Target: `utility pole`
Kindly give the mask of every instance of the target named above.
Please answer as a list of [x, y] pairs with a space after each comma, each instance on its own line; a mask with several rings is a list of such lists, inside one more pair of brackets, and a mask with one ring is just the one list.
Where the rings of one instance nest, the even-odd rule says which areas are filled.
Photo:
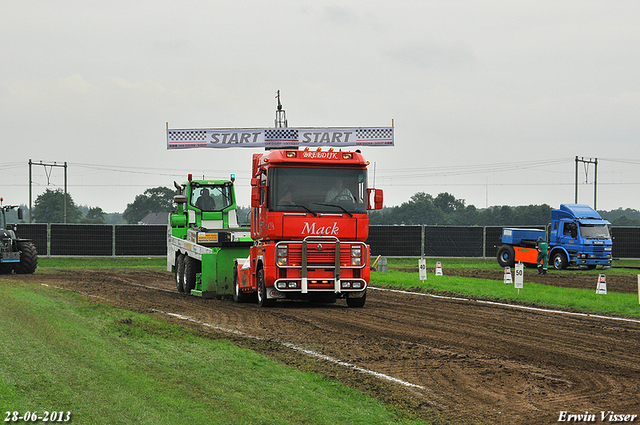
[[589, 158], [588, 160], [583, 157], [579, 158], [577, 155], [575, 158], [575, 199], [574, 203], [578, 203], [578, 163], [580, 162], [586, 165], [584, 166], [588, 168], [588, 164], [595, 164], [594, 171], [594, 194], [593, 209], [597, 211], [597, 166], [598, 162], [597, 158]]
[[[51, 164], [43, 163], [41, 160], [38, 164], [33, 163], [30, 158], [28, 163], [29, 167], [29, 223], [33, 222], [32, 221], [32, 165], [40, 165], [44, 167], [47, 178], [47, 184], [50, 180], [51, 171], [53, 167], [64, 167], [64, 194], [63, 211], [64, 223], [67, 224], [67, 205], [68, 201], [67, 184], [67, 161], [62, 165], [55, 163]], [[47, 173], [47, 167], [49, 167], [49, 171]]]

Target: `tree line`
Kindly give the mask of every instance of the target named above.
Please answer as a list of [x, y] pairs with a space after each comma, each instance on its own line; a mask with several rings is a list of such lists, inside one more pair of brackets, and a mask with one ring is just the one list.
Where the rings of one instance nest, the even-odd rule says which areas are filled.
[[[423, 192], [418, 192], [401, 205], [370, 212], [370, 225], [453, 225], [476, 226], [536, 225], [547, 224], [550, 220], [552, 207], [546, 204], [521, 206], [495, 206], [479, 209], [446, 192], [433, 196]], [[131, 224], [137, 224], [149, 213], [169, 212], [175, 210], [173, 199], [176, 190], [166, 187], [155, 187], [146, 190], [129, 203], [122, 214], [116, 214], [116, 219]], [[47, 189], [44, 193], [38, 196], [34, 203], [32, 222], [39, 223], [64, 223], [64, 194], [61, 189], [53, 190]], [[111, 214], [107, 214], [99, 207], [81, 207], [76, 205], [71, 196], [67, 193], [67, 223], [104, 224]], [[611, 211], [599, 211], [602, 216], [617, 226], [640, 226], [640, 210], [619, 208]], [[249, 207], [238, 207], [239, 223], [248, 223]], [[112, 216], [108, 223], [117, 224]]]
[[[479, 226], [542, 225], [550, 222], [552, 207], [546, 204], [521, 206], [495, 206], [479, 209], [472, 205], [466, 205], [464, 200], [458, 199], [446, 192], [438, 194], [435, 198], [431, 195], [423, 192], [418, 192], [412, 196], [410, 200], [398, 206], [370, 212], [370, 224], [375, 225], [452, 225]], [[601, 216], [617, 226], [640, 226], [640, 210], [618, 208], [611, 211], [599, 211]]]

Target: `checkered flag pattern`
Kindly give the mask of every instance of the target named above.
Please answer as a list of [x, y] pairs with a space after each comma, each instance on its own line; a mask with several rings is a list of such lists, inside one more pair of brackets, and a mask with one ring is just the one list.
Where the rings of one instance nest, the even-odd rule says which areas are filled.
[[184, 141], [197, 141], [206, 142], [206, 131], [202, 130], [168, 130], [168, 137], [169, 141], [177, 142]]
[[393, 140], [393, 135], [392, 128], [362, 128], [356, 130], [356, 138], [358, 141], [371, 140]]
[[298, 129], [279, 128], [277, 129], [269, 129], [265, 130], [265, 141], [298, 141]]

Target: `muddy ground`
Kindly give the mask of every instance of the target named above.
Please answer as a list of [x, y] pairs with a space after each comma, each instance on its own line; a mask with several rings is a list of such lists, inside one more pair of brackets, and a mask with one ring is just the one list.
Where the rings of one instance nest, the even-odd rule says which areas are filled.
[[[600, 411], [640, 415], [640, 321], [625, 321], [539, 311], [428, 296], [370, 289], [363, 309], [349, 309], [343, 299], [334, 304], [314, 305], [301, 302], [281, 302], [275, 308], [261, 309], [254, 304], [234, 304], [231, 300], [202, 299], [177, 293], [170, 273], [131, 269], [37, 272], [33, 275], [1, 277], [58, 287], [83, 294], [95, 302], [104, 302], [195, 328], [213, 338], [225, 338], [305, 371], [314, 371], [333, 378], [434, 423], [476, 424], [556, 424], [562, 411], [572, 414], [593, 413], [600, 424]], [[292, 347], [302, 348], [345, 362], [360, 369], [309, 356]], [[498, 276], [466, 270], [459, 273], [502, 280], [502, 273]], [[564, 283], [562, 273], [555, 273], [543, 278]]]

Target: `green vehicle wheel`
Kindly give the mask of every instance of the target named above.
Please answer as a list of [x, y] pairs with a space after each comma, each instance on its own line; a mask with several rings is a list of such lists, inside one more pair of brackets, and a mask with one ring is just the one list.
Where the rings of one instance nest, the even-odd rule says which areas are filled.
[[184, 262], [185, 254], [179, 254], [176, 259], [175, 270], [174, 274], [176, 285], [178, 292], [183, 293], [185, 292], [184, 285]]

